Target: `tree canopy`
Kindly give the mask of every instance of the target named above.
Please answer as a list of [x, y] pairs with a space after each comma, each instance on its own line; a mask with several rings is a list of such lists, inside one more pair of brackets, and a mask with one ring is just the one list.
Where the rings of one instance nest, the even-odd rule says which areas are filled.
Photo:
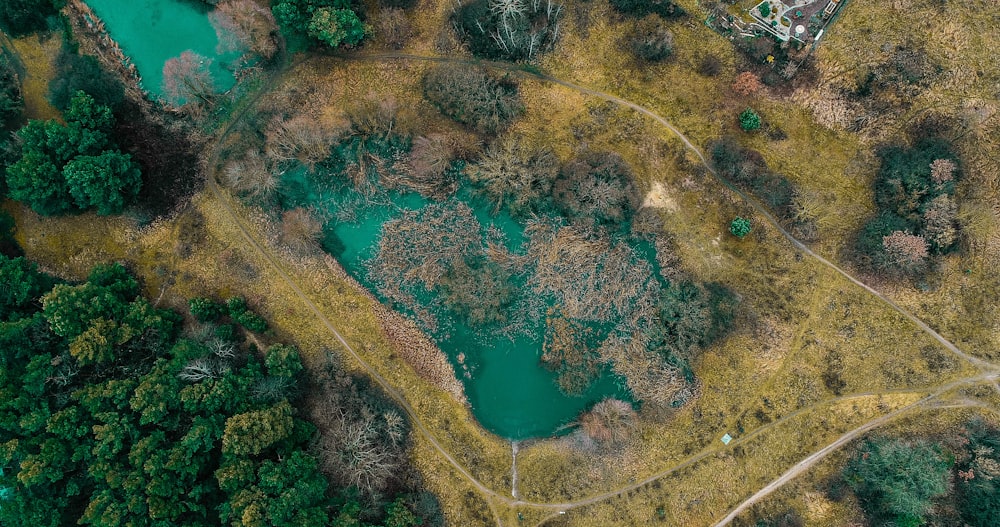
[[[246, 351], [214, 341], [179, 338], [180, 315], [154, 307], [139, 294], [139, 285], [121, 265], [98, 266], [85, 283], [57, 284], [25, 260], [0, 256], [0, 423], [0, 487], [11, 491], [0, 510], [0, 524], [9, 526], [116, 525], [254, 525], [287, 526], [367, 525], [384, 517], [385, 525], [408, 527], [422, 523], [410, 498], [403, 495], [370, 512], [346, 489], [331, 489], [320, 469], [320, 460], [306, 450], [317, 431], [294, 406], [294, 386], [302, 369], [295, 347], [276, 345], [266, 351], [262, 362], [251, 345]], [[264, 398], [261, 386], [272, 385]]]
[[141, 186], [141, 174], [129, 155], [121, 152], [112, 144], [110, 136], [115, 120], [109, 107], [97, 104], [93, 97], [83, 92], [76, 92], [64, 114], [66, 125], [53, 120], [45, 121], [33, 120], [16, 132], [20, 149], [15, 161], [6, 168], [6, 180], [11, 198], [25, 203], [38, 213], [44, 215], [54, 215], [79, 212], [93, 208], [101, 215], [121, 213], [137, 196]]

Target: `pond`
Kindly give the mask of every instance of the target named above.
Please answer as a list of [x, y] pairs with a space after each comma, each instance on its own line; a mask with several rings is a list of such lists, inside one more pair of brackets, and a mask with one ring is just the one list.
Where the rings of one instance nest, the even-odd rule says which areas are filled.
[[[532, 321], [526, 331], [511, 335], [502, 324], [473, 325], [439, 302], [432, 293], [416, 295], [418, 307], [433, 313], [439, 321], [434, 326], [421, 326], [448, 356], [464, 386], [474, 415], [487, 430], [512, 440], [558, 435], [595, 403], [607, 397], [632, 401], [622, 379], [604, 366], [584, 391], [570, 396], [562, 392], [557, 384], [557, 375], [540, 363], [545, 325], [544, 316]], [[391, 192], [383, 195], [381, 201], [365, 202], [351, 186], [328, 187], [315, 182], [324, 176], [309, 176], [302, 168], [284, 174], [282, 199], [284, 207], [314, 207], [334, 218], [326, 222], [324, 247], [333, 254], [349, 273], [387, 304], [415, 319], [413, 310], [392, 301], [380, 293], [378, 278], [371, 273], [369, 267], [378, 250], [385, 225], [406, 215], [416, 213], [434, 203], [413, 192]], [[446, 206], [468, 206], [484, 232], [493, 228], [502, 232], [509, 248], [518, 252], [525, 241], [524, 227], [503, 210], [498, 212], [466, 188], [461, 188], [455, 197], [442, 204]], [[352, 218], [336, 218], [336, 210], [353, 210]]]
[[121, 47], [123, 52], [131, 58], [143, 79], [143, 87], [156, 97], [162, 94], [163, 68], [166, 61], [188, 50], [212, 59], [210, 69], [217, 88], [223, 91], [234, 85], [233, 75], [226, 67], [226, 60], [234, 57], [221, 56], [216, 49], [218, 41], [215, 31], [208, 19], [209, 5], [195, 0], [84, 0], [103, 21], [108, 31]]

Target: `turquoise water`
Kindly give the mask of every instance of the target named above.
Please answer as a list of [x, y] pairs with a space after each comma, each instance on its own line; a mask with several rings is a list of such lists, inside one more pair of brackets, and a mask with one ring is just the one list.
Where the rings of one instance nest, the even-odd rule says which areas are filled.
[[220, 56], [216, 50], [218, 42], [216, 34], [208, 19], [209, 6], [200, 2], [176, 0], [84, 0], [103, 21], [108, 31], [134, 63], [143, 80], [143, 87], [154, 95], [161, 95], [163, 78], [162, 70], [166, 61], [180, 55], [183, 51], [191, 50], [212, 60], [210, 69], [217, 88], [222, 92], [234, 84], [233, 74], [226, 67], [226, 61], [236, 57]]
[[[422, 307], [429, 307], [439, 318], [441, 327], [425, 330], [448, 356], [464, 386], [474, 415], [486, 429], [503, 437], [515, 440], [555, 435], [596, 402], [606, 397], [632, 400], [622, 380], [606, 369], [580, 396], [567, 396], [557, 387], [556, 374], [540, 364], [544, 320], [536, 320], [526, 333], [511, 338], [479, 327], [471, 327], [445, 308], [433, 305], [433, 296], [417, 298]], [[331, 220], [326, 224], [324, 247], [337, 258], [348, 272], [378, 296], [378, 287], [369, 279], [366, 263], [375, 256], [385, 222], [398, 218], [406, 211], [418, 210], [431, 202], [413, 192], [392, 192], [384, 203], [362, 207], [356, 217], [348, 220]], [[284, 175], [284, 207], [311, 206], [332, 212], [352, 198], [353, 190], [346, 188], [319, 190], [301, 170]], [[496, 214], [489, 206], [477, 200], [466, 189], [458, 192], [457, 199], [470, 206], [483, 229], [493, 226], [504, 232], [510, 249], [517, 251], [525, 239], [522, 225], [502, 211]], [[409, 316], [413, 314], [404, 306], [392, 306]]]

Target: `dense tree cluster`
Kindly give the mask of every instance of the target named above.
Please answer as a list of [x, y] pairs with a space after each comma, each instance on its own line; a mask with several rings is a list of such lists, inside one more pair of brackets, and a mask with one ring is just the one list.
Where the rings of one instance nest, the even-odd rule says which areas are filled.
[[877, 439], [867, 441], [844, 468], [844, 479], [863, 503], [867, 512], [878, 521], [892, 521], [895, 525], [916, 527], [924, 523], [924, 519], [930, 508], [932, 499], [944, 495], [947, 491], [947, 477], [951, 463], [939, 447], [920, 441], [908, 442], [896, 439]]
[[937, 139], [925, 139], [910, 147], [893, 146], [882, 149], [879, 153], [881, 164], [875, 182], [875, 198], [879, 213], [865, 225], [859, 234], [856, 247], [859, 254], [870, 267], [892, 273], [896, 272], [911, 273], [925, 269], [931, 256], [946, 253], [953, 249], [958, 239], [957, 207], [954, 196], [956, 183], [960, 173], [956, 156], [945, 141]]
[[[7, 53], [0, 52], [0, 175], [5, 173], [7, 165], [12, 162], [16, 154], [11, 143], [9, 130], [17, 125], [21, 119], [24, 105], [22, 96], [20, 79]], [[0, 177], [0, 196], [6, 192], [6, 178]]]
[[318, 42], [335, 48], [341, 45], [353, 46], [359, 44], [365, 35], [364, 27], [356, 12], [352, 11], [350, 0], [281, 0], [273, 4], [272, 11], [279, 24], [289, 33], [307, 36]]
[[293, 402], [303, 369], [296, 349], [276, 344], [265, 351], [263, 360], [229, 342], [178, 338], [180, 315], [156, 308], [139, 295], [139, 284], [119, 265], [96, 267], [84, 284], [56, 283], [25, 260], [0, 257], [0, 440], [0, 487], [9, 490], [0, 510], [0, 523], [13, 526], [110, 525], [369, 525], [373, 520], [394, 527], [415, 526], [422, 521], [411, 511], [412, 501], [401, 497], [386, 504], [386, 512], [367, 512], [349, 489], [332, 489], [319, 469], [323, 461], [307, 451], [317, 428], [302, 418]]
[[121, 213], [138, 195], [141, 185], [140, 171], [130, 157], [117, 149], [110, 135], [115, 122], [110, 108], [97, 104], [92, 97], [79, 91], [73, 98], [64, 115], [66, 124], [55, 121], [31, 121], [16, 133], [19, 151], [15, 161], [6, 168], [6, 179], [10, 195], [13, 199], [24, 202], [39, 214], [52, 215], [81, 211], [93, 208], [101, 215]]
[[557, 0], [534, 1], [510, 0], [471, 0], [455, 10], [452, 21], [457, 32], [466, 42], [471, 52], [476, 56], [493, 59], [520, 60], [530, 60], [553, 47], [560, 34], [560, 23], [563, 7]]

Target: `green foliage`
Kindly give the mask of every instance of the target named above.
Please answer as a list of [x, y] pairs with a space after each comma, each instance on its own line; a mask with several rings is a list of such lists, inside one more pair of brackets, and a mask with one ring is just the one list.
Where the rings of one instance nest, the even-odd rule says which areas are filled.
[[298, 351], [295, 347], [281, 344], [275, 344], [268, 349], [265, 354], [265, 364], [268, 374], [286, 378], [295, 378], [303, 369], [300, 356]]
[[[893, 146], [883, 148], [877, 152], [881, 161], [874, 185], [878, 214], [859, 231], [855, 244], [856, 254], [860, 261], [872, 268], [883, 269], [889, 272], [903, 272], [902, 262], [894, 262], [883, 246], [882, 238], [897, 230], [921, 235], [928, 239], [931, 253], [941, 254], [951, 250], [958, 239], [958, 227], [954, 197], [958, 165], [957, 158], [948, 142], [942, 139], [924, 138], [911, 147]], [[936, 162], [950, 166], [954, 170], [947, 173], [947, 178], [933, 174], [932, 165]]]
[[762, 122], [760, 117], [752, 108], [748, 108], [739, 114], [739, 122], [741, 129], [748, 132], [760, 129]]
[[224, 454], [237, 456], [258, 455], [288, 437], [291, 433], [293, 425], [292, 408], [286, 399], [272, 407], [235, 415], [226, 420], [225, 429], [222, 439], [222, 450]]
[[[253, 354], [242, 357], [211, 350], [198, 342], [177, 339], [178, 315], [153, 308], [139, 294], [138, 282], [119, 264], [96, 267], [85, 284], [58, 286], [45, 292], [52, 279], [41, 275], [25, 260], [0, 257], [0, 305], [0, 467], [0, 488], [11, 489], [0, 510], [0, 525], [20, 526], [105, 525], [221, 525], [330, 526], [332, 513], [349, 525], [362, 525], [360, 516], [376, 522], [384, 505], [374, 502], [370, 512], [329, 499], [327, 479], [319, 470], [319, 463], [307, 450], [316, 428], [294, 417], [295, 411], [287, 400], [265, 401], [253, 397], [254, 387], [265, 381], [264, 364], [271, 375], [286, 375], [288, 384], [301, 368], [295, 348], [279, 345], [269, 349], [263, 365]], [[404, 507], [408, 501], [387, 495], [385, 525], [411, 526], [422, 523]], [[380, 415], [390, 407], [376, 407], [371, 415]]]
[[920, 441], [905, 441], [898, 439], [876, 439], [866, 441], [848, 463], [843, 472], [844, 479], [858, 497], [867, 512], [875, 522], [891, 521], [900, 526], [917, 527], [922, 524], [934, 498], [944, 495], [947, 491], [947, 478], [951, 462], [942, 452], [939, 446]]
[[678, 18], [686, 15], [685, 11], [672, 0], [610, 0], [611, 5], [616, 11], [636, 17], [644, 17], [651, 14], [655, 14], [665, 19]]
[[554, 2], [547, 4], [543, 2], [506, 2], [502, 4], [508, 8], [494, 8], [494, 3], [489, 0], [471, 0], [453, 12], [452, 20], [455, 30], [467, 43], [471, 52], [478, 57], [516, 61], [533, 59], [539, 54], [552, 48], [558, 38], [559, 22], [562, 12], [562, 5]]
[[299, 35], [308, 36], [316, 41], [334, 47], [344, 44], [351, 46], [356, 45], [364, 38], [365, 30], [357, 14], [351, 10], [351, 3], [347, 0], [285, 0], [274, 3], [272, 10], [275, 18], [285, 31]]
[[770, 15], [771, 11], [770, 4], [768, 3], [762, 3], [759, 7], [759, 12], [762, 17], [767, 17]]
[[308, 25], [308, 35], [332, 47], [343, 45], [353, 46], [359, 43], [365, 36], [364, 28], [359, 18], [353, 11], [346, 9], [320, 8], [315, 11]]
[[59, 9], [65, 4], [65, 0], [4, 0], [0, 5], [0, 25], [13, 36], [20, 36], [45, 29], [47, 25], [47, 18], [58, 14]]
[[33, 302], [52, 287], [52, 278], [38, 271], [35, 264], [22, 257], [10, 258], [0, 254], [0, 320], [10, 320], [36, 311], [38, 306]]
[[53, 121], [31, 121], [17, 132], [21, 145], [20, 157], [15, 163], [7, 167], [6, 178], [11, 197], [27, 204], [39, 214], [53, 215], [84, 210], [93, 207], [100, 214], [117, 214], [138, 195], [141, 177], [130, 156], [109, 148], [110, 144], [109, 134], [114, 125], [114, 118], [110, 108], [97, 104], [93, 98], [79, 91], [73, 98], [65, 113], [66, 125]]
[[741, 239], [751, 232], [752, 228], [751, 220], [740, 217], [736, 217], [730, 224], [730, 233]]
[[141, 183], [141, 177], [138, 167], [131, 161], [131, 156], [115, 151], [105, 151], [96, 156], [78, 156], [66, 164], [63, 170], [69, 192], [73, 196], [76, 206], [81, 209], [95, 208], [98, 215], [120, 214], [124, 209], [126, 204], [132, 201], [137, 197]]
[[233, 297], [228, 299], [226, 303], [229, 314], [233, 321], [239, 324], [248, 330], [253, 332], [260, 333], [267, 330], [267, 321], [249, 309], [244, 298], [240, 297]]
[[71, 46], [64, 43], [55, 64], [56, 72], [49, 86], [48, 98], [52, 105], [62, 110], [69, 108], [74, 95], [82, 91], [92, 96], [97, 104], [115, 109], [124, 101], [124, 86], [114, 75], [105, 69], [95, 57], [88, 55], [81, 55]]
[[214, 301], [208, 298], [200, 297], [189, 299], [189, 309], [192, 316], [200, 322], [205, 323], [214, 322], [221, 318], [225, 312], [227, 306]]
[[517, 85], [508, 79], [498, 79], [489, 74], [485, 68], [462, 65], [442, 65], [432, 69], [425, 75], [423, 85], [425, 97], [445, 115], [483, 134], [496, 135], [510, 125], [523, 111], [523, 104], [519, 95]]

